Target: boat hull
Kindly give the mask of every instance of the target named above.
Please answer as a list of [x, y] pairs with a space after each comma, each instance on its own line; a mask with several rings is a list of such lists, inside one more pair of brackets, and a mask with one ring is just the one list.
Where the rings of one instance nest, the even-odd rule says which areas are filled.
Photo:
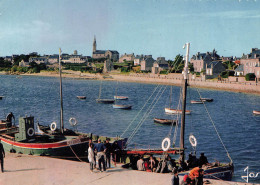
[[157, 123], [165, 125], [177, 124], [175, 123], [178, 121], [174, 120], [166, 119], [154, 118], [154, 122]]
[[194, 100], [191, 100], [190, 103], [193, 104], [203, 104], [203, 101], [202, 100], [198, 101]]
[[116, 109], [130, 109], [133, 107], [130, 105], [113, 105], [113, 108]]
[[254, 110], [253, 109], [253, 114], [256, 115], [260, 115], [260, 111]]
[[78, 99], [86, 99], [86, 96], [77, 96]]
[[125, 96], [114, 96], [114, 99], [119, 100], [127, 100], [129, 98]]
[[200, 98], [201, 102], [202, 101], [212, 102], [214, 100], [211, 98]]
[[[182, 114], [182, 110], [175, 109], [165, 108], [165, 113], [172, 114]], [[191, 111], [190, 110], [186, 110], [185, 113], [186, 114], [191, 114]]]
[[75, 154], [78, 156], [84, 156], [86, 150], [88, 146], [88, 138], [76, 138], [71, 140], [67, 140], [55, 143], [26, 143], [14, 141], [10, 140], [12, 139], [7, 139], [3, 137], [0, 137], [1, 138], [1, 142], [6, 152], [12, 152], [30, 155], [36, 155], [51, 156], [55, 157], [74, 156], [75, 158]]
[[97, 104], [98, 103], [111, 104], [115, 102], [115, 100], [113, 99], [96, 99]]

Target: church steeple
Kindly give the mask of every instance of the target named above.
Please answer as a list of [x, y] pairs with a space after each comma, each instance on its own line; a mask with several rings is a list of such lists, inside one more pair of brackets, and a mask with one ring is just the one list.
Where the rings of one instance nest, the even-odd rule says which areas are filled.
[[96, 36], [94, 36], [93, 47], [93, 52], [96, 52], [96, 46], [97, 48], [96, 40]]

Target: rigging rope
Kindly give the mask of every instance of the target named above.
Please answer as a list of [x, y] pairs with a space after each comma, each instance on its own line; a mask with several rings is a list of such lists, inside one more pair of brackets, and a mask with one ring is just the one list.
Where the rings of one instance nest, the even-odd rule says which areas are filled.
[[153, 95], [156, 91], [159, 86], [159, 83], [154, 89], [154, 90], [151, 95], [147, 100], [145, 104], [144, 105], [137, 114], [134, 118], [130, 123], [123, 133], [122, 133], [120, 137], [124, 137], [123, 136], [133, 123], [135, 120], [139, 115], [146, 105], [150, 100]]
[[[129, 138], [127, 142], [127, 144], [130, 143], [130, 142], [141, 126], [147, 118], [152, 110], [153, 110], [154, 107], [157, 103], [160, 98], [164, 92], [166, 88], [165, 86], [162, 92], [161, 91], [163, 87], [161, 87], [154, 99], [148, 108], [146, 112], [137, 126]], [[157, 98], [158, 96], [159, 94], [159, 98]], [[155, 103], [156, 98], [157, 100]]]
[[[210, 115], [208, 110], [204, 102], [203, 104], [205, 109], [207, 113], [214, 128], [218, 137], [224, 148], [226, 152], [229, 159], [230, 159], [231, 163], [233, 163], [232, 159], [229, 153], [222, 140], [219, 133], [218, 132], [214, 122], [211, 116]], [[196, 88], [198, 93], [200, 97], [201, 98], [202, 98], [200, 92], [199, 93], [198, 88]]]

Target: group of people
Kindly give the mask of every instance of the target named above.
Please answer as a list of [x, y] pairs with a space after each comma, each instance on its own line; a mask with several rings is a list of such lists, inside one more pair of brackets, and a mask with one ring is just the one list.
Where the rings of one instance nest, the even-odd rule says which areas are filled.
[[94, 169], [94, 167], [95, 169], [98, 162], [98, 167], [100, 172], [105, 171], [106, 171], [107, 168], [111, 168], [111, 153], [112, 155], [112, 159], [114, 163], [115, 167], [116, 165], [116, 157], [119, 152], [120, 152], [120, 148], [116, 140], [113, 144], [111, 144], [109, 139], [107, 138], [103, 144], [101, 141], [101, 139], [98, 139], [98, 143], [96, 144], [93, 143], [92, 140], [89, 140], [88, 154], [88, 158], [90, 165], [90, 169], [92, 173]]

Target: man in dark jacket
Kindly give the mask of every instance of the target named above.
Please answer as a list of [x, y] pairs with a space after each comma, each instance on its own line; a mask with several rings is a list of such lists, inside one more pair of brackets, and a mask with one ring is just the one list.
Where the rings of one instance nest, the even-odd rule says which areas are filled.
[[4, 168], [3, 165], [4, 161], [5, 153], [3, 146], [1, 142], [1, 139], [0, 141], [0, 154], [1, 166], [2, 174], [4, 172]]
[[105, 155], [106, 153], [106, 163], [107, 167], [106, 165], [107, 168], [111, 168], [111, 162], [110, 164], [111, 158], [111, 151], [112, 153], [111, 148], [111, 143], [110, 145], [109, 140], [107, 137], [105, 144], [104, 144], [106, 148]]

